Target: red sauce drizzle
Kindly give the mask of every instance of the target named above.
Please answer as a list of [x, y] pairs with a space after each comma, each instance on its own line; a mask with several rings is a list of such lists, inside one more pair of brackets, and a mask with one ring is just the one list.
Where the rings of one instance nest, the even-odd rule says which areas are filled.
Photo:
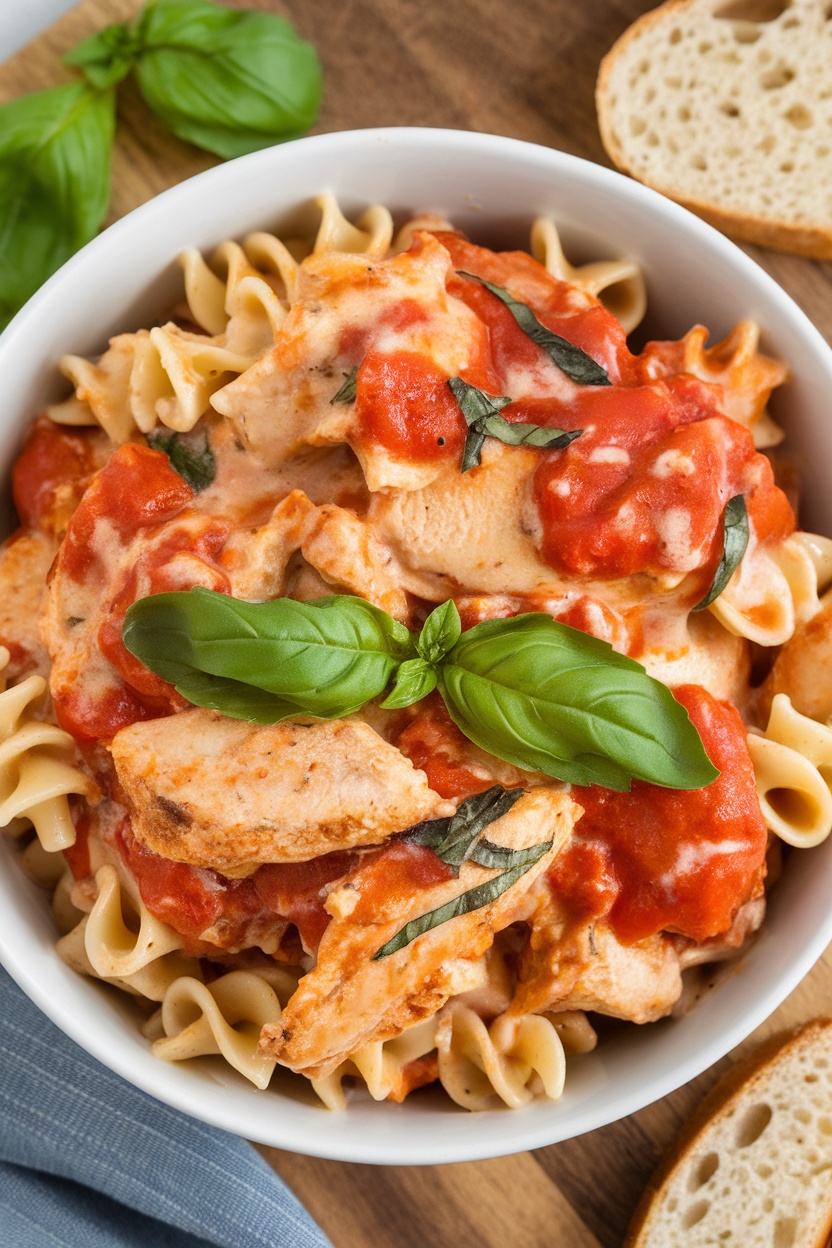
[[483, 777], [472, 771], [465, 761], [470, 756], [471, 744], [452, 720], [440, 696], [435, 693], [421, 703], [415, 717], [399, 735], [395, 743], [414, 765], [426, 773], [430, 787], [443, 798], [450, 798], [483, 792], [494, 783], [493, 779]]
[[49, 529], [56, 505], [56, 494], [59, 488], [71, 485], [78, 501], [94, 468], [94, 453], [89, 436], [79, 431], [70, 431], [57, 425], [47, 417], [41, 415], [32, 427], [12, 471], [12, 488], [15, 507], [23, 527]]
[[618, 793], [598, 787], [573, 787], [573, 796], [585, 809], [569, 844], [548, 871], [552, 889], [574, 915], [589, 919], [606, 918], [618, 938], [628, 944], [668, 929], [701, 941], [727, 931], [739, 906], [760, 890], [764, 873], [767, 833], [756, 794], [754, 773], [746, 743], [746, 730], [735, 707], [718, 701], [699, 686], [683, 686], [673, 692], [699, 731], [709, 756], [722, 773], [711, 785], [699, 790], [681, 792], [634, 780], [631, 793]]
[[211, 943], [221, 948], [244, 947], [251, 942], [248, 931], [253, 928], [263, 932], [270, 918], [295, 924], [307, 948], [316, 948], [330, 919], [324, 908], [323, 887], [351, 872], [360, 856], [349, 852], [335, 852], [304, 863], [270, 864], [259, 867], [249, 878], [230, 879], [217, 872], [166, 859], [143, 846], [133, 835], [126, 820], [115, 837], [119, 849], [138, 886], [142, 899], [150, 912], [195, 943], [212, 927]]

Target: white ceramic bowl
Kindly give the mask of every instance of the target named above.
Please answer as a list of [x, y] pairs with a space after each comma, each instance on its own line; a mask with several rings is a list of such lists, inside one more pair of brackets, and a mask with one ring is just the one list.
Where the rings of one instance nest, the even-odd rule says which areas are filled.
[[[279, 225], [289, 211], [326, 188], [335, 192], [348, 215], [382, 201], [403, 218], [417, 210], [438, 209], [477, 241], [527, 247], [529, 224], [538, 213], [554, 215], [575, 258], [629, 254], [642, 264], [647, 278], [652, 332], [674, 338], [699, 321], [721, 336], [739, 319], [750, 316], [764, 327], [763, 348], [789, 362], [795, 378], [777, 394], [776, 409], [803, 464], [809, 505], [803, 524], [832, 533], [832, 423], [828, 418], [832, 379], [832, 351], [787, 295], [733, 244], [678, 206], [618, 174], [557, 152], [503, 138], [455, 131], [390, 129], [324, 135], [260, 152], [211, 170], [168, 191], [115, 224], [63, 267], [27, 305], [0, 339], [3, 398], [0, 456], [7, 469], [36, 410], [57, 391], [56, 358], [63, 352], [96, 353], [111, 333], [144, 325], [168, 302], [180, 279], [173, 258], [188, 245], [210, 248], [221, 239]], [[572, 1063], [561, 1102], [538, 1101], [525, 1110], [467, 1114], [439, 1096], [415, 1097], [402, 1106], [357, 1099], [344, 1114], [326, 1112], [287, 1078], [260, 1093], [214, 1058], [175, 1066], [153, 1059], [122, 996], [72, 972], [55, 956], [53, 921], [42, 894], [23, 880], [6, 845], [0, 872], [0, 958], [22, 987], [56, 1024], [99, 1059], [145, 1091], [199, 1118], [268, 1144], [329, 1158], [379, 1163], [434, 1163], [477, 1159], [547, 1145], [622, 1118], [670, 1092], [719, 1059], [767, 1017], [806, 974], [832, 937], [832, 839], [817, 849], [794, 854], [772, 895], [763, 931], [740, 965], [683, 1019], [623, 1029], [595, 1052]]]

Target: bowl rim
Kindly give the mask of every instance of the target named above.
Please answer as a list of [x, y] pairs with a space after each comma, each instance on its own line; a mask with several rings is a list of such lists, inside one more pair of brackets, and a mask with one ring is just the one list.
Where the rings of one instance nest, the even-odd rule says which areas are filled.
[[[788, 965], [732, 1024], [718, 1031], [680, 1066], [628, 1092], [621, 1092], [585, 1115], [579, 1128], [559, 1134], [556, 1102], [548, 1115], [495, 1111], [471, 1116], [482, 1122], [498, 1114], [502, 1129], [469, 1132], [462, 1147], [436, 1139], [427, 1155], [425, 1146], [392, 1145], [389, 1136], [376, 1139], [361, 1126], [358, 1135], [327, 1133], [325, 1116], [309, 1131], [279, 1119], [255, 1123], [248, 1112], [236, 1108], [234, 1098], [201, 1104], [198, 1084], [191, 1088], [185, 1080], [160, 1078], [156, 1068], [135, 1065], [128, 1050], [113, 1049], [48, 991], [0, 923], [0, 960], [27, 995], [64, 1032], [105, 1065], [152, 1096], [199, 1119], [263, 1143], [324, 1158], [375, 1164], [431, 1164], [489, 1158], [549, 1145], [615, 1122], [666, 1096], [715, 1063], [759, 1026], [804, 978], [832, 938], [832, 904], [821, 923]], [[169, 188], [116, 221], [66, 262], [19, 311], [0, 336], [0, 367], [13, 358], [18, 343], [36, 335], [40, 312], [73, 288], [90, 264], [113, 255], [134, 235], [149, 230], [180, 200], [209, 195], [213, 187], [233, 178], [235, 170], [269, 168], [300, 147], [317, 154], [323, 165], [327, 155], [369, 145], [431, 149], [436, 160], [463, 147], [504, 158], [548, 163], [553, 175], [565, 171], [584, 183], [588, 191], [610, 192], [678, 224], [688, 238], [699, 239], [711, 256], [720, 257], [753, 280], [777, 315], [791, 319], [824, 363], [832, 380], [832, 351], [805, 313], [763, 268], [712, 227], [652, 189], [591, 161], [523, 140], [462, 130], [421, 127], [389, 127], [344, 131], [306, 137], [218, 165]]]

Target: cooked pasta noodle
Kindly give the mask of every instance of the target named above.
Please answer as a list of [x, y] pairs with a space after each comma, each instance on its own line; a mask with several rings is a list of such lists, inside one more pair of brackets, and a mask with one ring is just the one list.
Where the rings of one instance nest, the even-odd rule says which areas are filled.
[[463, 1005], [451, 1004], [440, 1018], [435, 1035], [439, 1058], [439, 1078], [446, 1091], [456, 1103], [469, 1110], [485, 1110], [493, 1107], [497, 1097], [509, 1108], [517, 1108], [531, 1100], [538, 1086], [549, 1099], [558, 1099], [563, 1091], [565, 1072], [564, 1048], [555, 1025], [546, 1016], [503, 1014], [487, 1026], [477, 1013]]
[[436, 1047], [437, 1018], [431, 1018], [416, 1024], [393, 1039], [369, 1043], [356, 1050], [328, 1076], [311, 1080], [314, 1091], [329, 1109], [343, 1110], [347, 1103], [342, 1084], [345, 1078], [356, 1077], [362, 1080], [372, 1098], [377, 1101], [388, 1099], [401, 1101], [410, 1089], [406, 1077], [406, 1067], [431, 1053]]
[[600, 298], [619, 320], [627, 334], [640, 324], [645, 314], [647, 305], [646, 289], [640, 266], [634, 261], [627, 259], [593, 262], [575, 268], [565, 257], [557, 227], [552, 219], [541, 217], [534, 222], [531, 232], [531, 252], [555, 278], [574, 285], [592, 295]]
[[787, 695], [781, 693], [774, 697], [765, 735], [749, 734], [748, 742], [755, 771], [759, 799], [768, 828], [783, 840], [796, 847], [809, 848], [821, 843], [832, 831], [832, 729], [802, 715], [793, 708]]
[[[165, 992], [160, 1017], [164, 1035], [154, 1042], [153, 1051], [155, 1055], [171, 1062], [204, 1055], [219, 1054], [235, 1069], [261, 1089], [267, 1087], [277, 1062], [258, 1053], [260, 1032], [265, 1024], [278, 1022], [281, 1016], [281, 1003], [277, 992], [261, 975], [237, 969], [205, 985], [192, 977], [178, 977]], [[287, 994], [295, 987], [288, 975], [284, 981]]]
[[[0, 692], [0, 828], [5, 828], [22, 818], [31, 822], [44, 849], [51, 852], [67, 848], [75, 842], [75, 831], [67, 799], [69, 794], [82, 794], [89, 800], [95, 800], [97, 785], [71, 762], [75, 752], [75, 743], [70, 735], [52, 724], [31, 717], [32, 705], [41, 699], [46, 689], [46, 681], [35, 675]], [[0, 689], [9, 656], [8, 649], [0, 646]]]

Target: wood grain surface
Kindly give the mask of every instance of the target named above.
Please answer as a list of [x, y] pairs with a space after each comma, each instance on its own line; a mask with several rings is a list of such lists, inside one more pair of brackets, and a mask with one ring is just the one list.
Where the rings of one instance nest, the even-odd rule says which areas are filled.
[[[428, 125], [488, 131], [530, 140], [608, 164], [597, 131], [592, 93], [599, 60], [627, 25], [652, 5], [634, 0], [380, 0], [247, 0], [246, 7], [282, 13], [319, 49], [325, 76], [325, 97], [317, 132], [381, 125]], [[551, 1248], [618, 1248], [637, 1198], [654, 1164], [690, 1110], [726, 1066], [728, 1059], [696, 1080], [636, 1115], [580, 1138], [526, 1154], [490, 1161], [442, 1167], [372, 1167], [323, 1161], [270, 1149], [262, 1150], [340, 1248]], [[163, 189], [215, 163], [214, 159], [169, 136], [127, 83], [120, 91], [118, 142], [114, 159], [111, 217], [116, 218]], [[61, 21], [0, 68], [0, 100], [68, 79], [60, 55], [93, 30], [136, 13], [140, 0], [84, 0]], [[804, 308], [828, 340], [832, 340], [832, 265], [746, 248]], [[827, 954], [788, 1001], [739, 1051], [771, 1032], [832, 1009], [832, 955]]]

